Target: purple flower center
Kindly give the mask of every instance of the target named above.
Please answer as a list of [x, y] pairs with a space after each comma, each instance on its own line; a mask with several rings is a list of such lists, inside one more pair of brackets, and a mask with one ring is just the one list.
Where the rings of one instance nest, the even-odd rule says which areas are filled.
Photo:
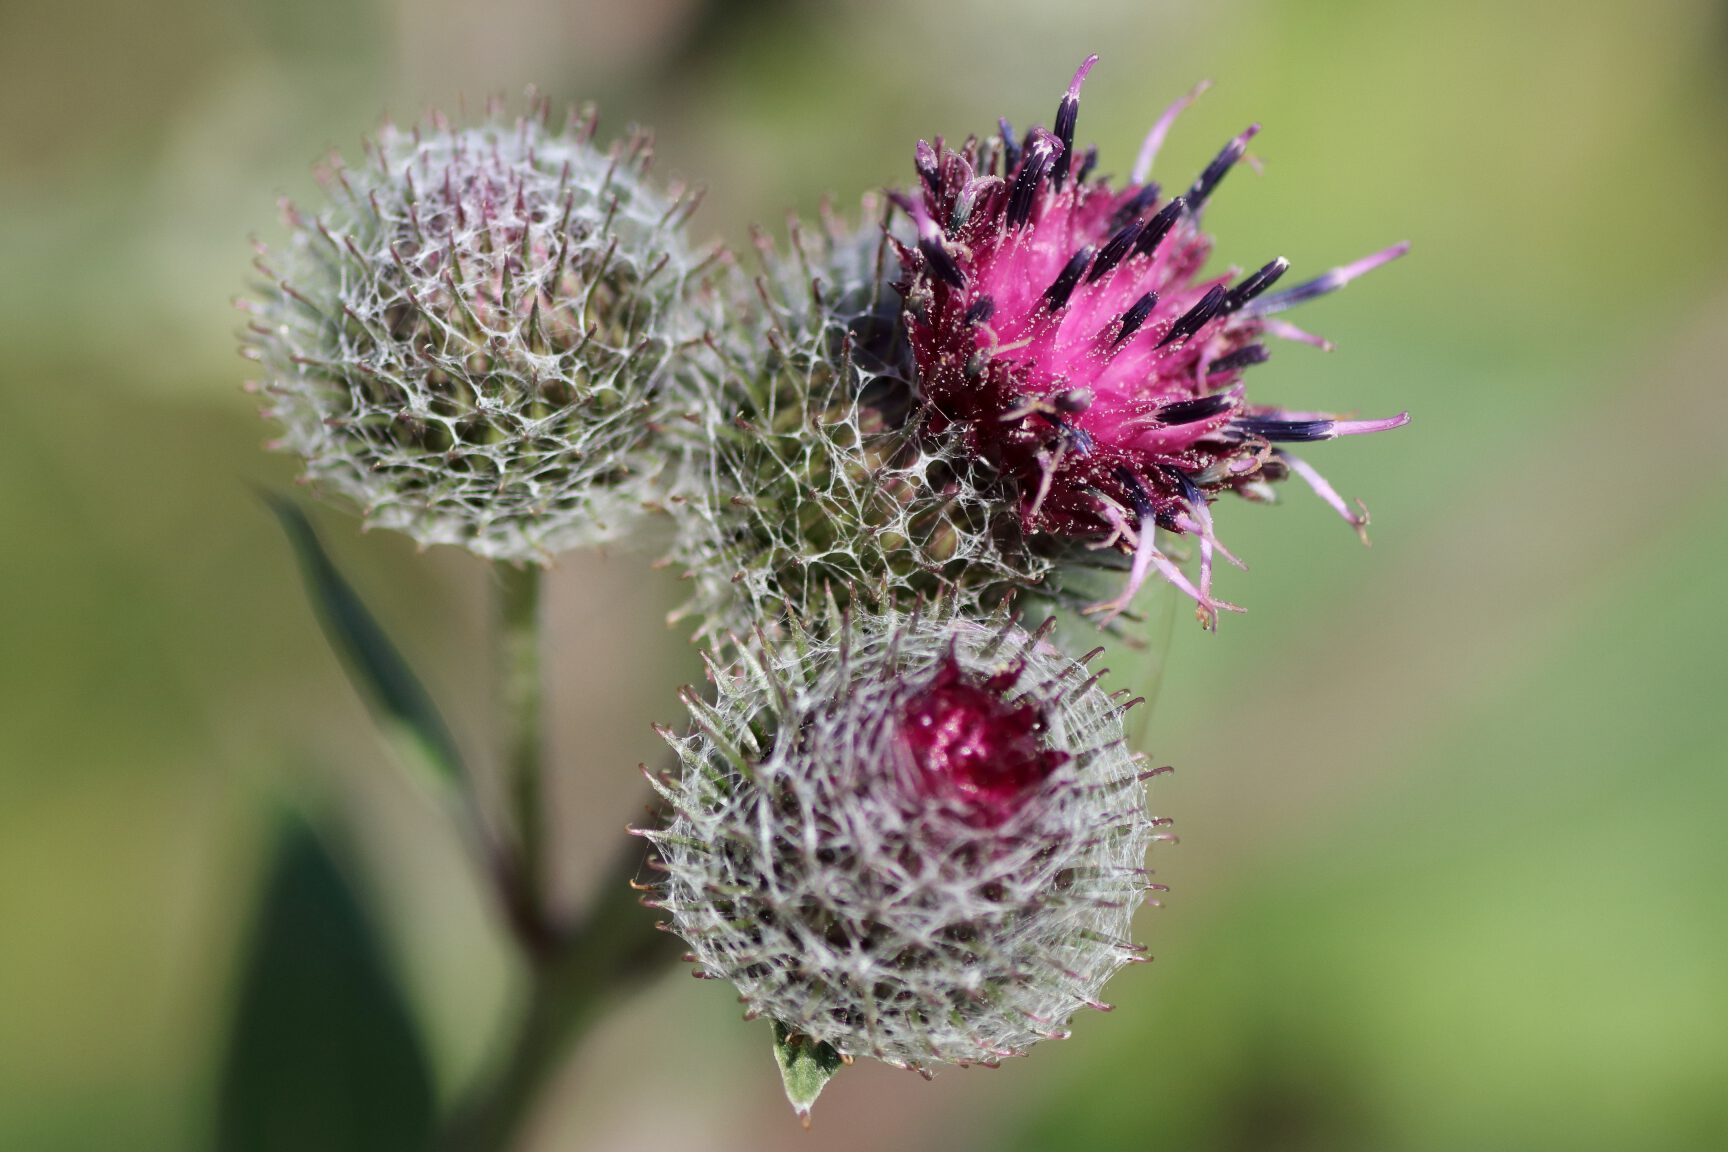
[[912, 786], [917, 796], [951, 802], [963, 810], [969, 822], [991, 826], [1003, 824], [1029, 795], [1069, 759], [1067, 754], [1044, 746], [1045, 719], [1041, 706], [1024, 697], [1011, 701], [1004, 696], [1020, 676], [1017, 667], [980, 682], [968, 676], [952, 657], [945, 658], [931, 682], [902, 703], [900, 732], [914, 769]]

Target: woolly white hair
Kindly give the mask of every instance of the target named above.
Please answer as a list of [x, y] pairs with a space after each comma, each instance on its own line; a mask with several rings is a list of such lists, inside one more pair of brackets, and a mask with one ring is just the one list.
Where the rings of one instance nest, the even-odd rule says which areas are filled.
[[[1118, 967], [1146, 957], [1129, 937], [1134, 912], [1149, 887], [1144, 857], [1161, 824], [1145, 812], [1147, 772], [1122, 735], [1123, 704], [1097, 687], [1099, 676], [1014, 624], [988, 626], [946, 614], [928, 618], [888, 611], [856, 614], [818, 640], [801, 628], [785, 649], [740, 645], [737, 666], [714, 672], [714, 702], [685, 693], [695, 729], [671, 740], [682, 772], [652, 780], [671, 811], [666, 827], [641, 833], [654, 844], [663, 878], [652, 900], [691, 947], [697, 976], [733, 981], [749, 1011], [838, 1050], [925, 1071], [935, 1064], [990, 1064], [1024, 1052], [1039, 1039], [1066, 1036], [1068, 1019], [1082, 1007], [1105, 1008], [1098, 993]], [[1008, 702], [1038, 705], [1044, 746], [1067, 759], [1025, 796], [1004, 823], [969, 821], [949, 804], [909, 790], [901, 710], [929, 682], [946, 659], [978, 683], [1018, 669]]]
[[672, 359], [716, 320], [681, 228], [697, 198], [679, 191], [664, 195], [647, 181], [651, 142], [639, 132], [602, 149], [595, 146], [592, 112], [555, 129], [545, 104], [528, 117], [459, 130], [436, 118], [423, 130], [386, 127], [368, 147], [367, 164], [322, 173], [330, 203], [315, 219], [285, 208], [292, 239], [278, 270], [259, 260], [268, 283], [259, 286], [242, 353], [262, 363], [266, 413], [285, 428], [277, 446], [301, 455], [313, 486], [357, 504], [368, 524], [400, 530], [424, 544], [455, 543], [488, 558], [543, 561], [558, 551], [614, 538], [633, 526], [665, 458], [649, 441], [657, 396]]

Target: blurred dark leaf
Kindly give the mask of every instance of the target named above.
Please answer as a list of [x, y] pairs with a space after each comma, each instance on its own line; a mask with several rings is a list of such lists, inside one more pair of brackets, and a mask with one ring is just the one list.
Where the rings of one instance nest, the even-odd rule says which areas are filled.
[[690, 21], [681, 41], [667, 59], [668, 70], [679, 70], [708, 65], [733, 53], [740, 47], [759, 42], [765, 35], [797, 35], [796, 29], [811, 13], [797, 0], [706, 0], [696, 6], [695, 18]]
[[460, 756], [453, 737], [425, 688], [351, 585], [342, 576], [322, 546], [307, 516], [295, 503], [270, 492], [263, 497], [279, 519], [299, 559], [307, 589], [331, 645], [340, 654], [354, 682], [395, 737], [405, 739], [416, 756], [447, 784], [460, 780]]
[[217, 1146], [220, 1152], [402, 1152], [428, 1147], [433, 1130], [434, 1096], [429, 1069], [414, 1025], [358, 897], [313, 831], [297, 818], [285, 825], [245, 966], [220, 1089]]

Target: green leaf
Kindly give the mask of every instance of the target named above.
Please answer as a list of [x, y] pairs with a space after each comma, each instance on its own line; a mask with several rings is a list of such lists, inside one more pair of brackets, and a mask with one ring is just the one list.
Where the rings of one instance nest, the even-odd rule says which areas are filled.
[[321, 544], [311, 522], [297, 504], [268, 491], [262, 496], [279, 520], [296, 553], [308, 593], [331, 646], [339, 653], [356, 687], [366, 697], [394, 742], [406, 747], [411, 759], [448, 785], [461, 779], [461, 757], [452, 735], [425, 688], [351, 585], [345, 580]]
[[434, 1128], [435, 1103], [432, 1079], [418, 1033], [357, 894], [315, 833], [297, 818], [283, 828], [246, 961], [220, 1081], [217, 1149], [226, 1152], [410, 1152], [430, 1146]]
[[809, 1127], [811, 1109], [816, 1099], [844, 1062], [839, 1053], [829, 1044], [795, 1034], [778, 1022], [773, 1022], [775, 1058], [781, 1072], [787, 1097], [805, 1126]]

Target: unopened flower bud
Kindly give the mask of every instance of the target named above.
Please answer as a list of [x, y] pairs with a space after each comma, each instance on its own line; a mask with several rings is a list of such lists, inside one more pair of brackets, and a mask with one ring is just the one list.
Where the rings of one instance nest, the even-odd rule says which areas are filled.
[[358, 506], [369, 525], [398, 529], [423, 544], [454, 543], [488, 558], [541, 561], [561, 550], [614, 538], [633, 524], [666, 457], [651, 435], [660, 391], [675, 358], [714, 321], [681, 228], [695, 197], [657, 189], [648, 178], [650, 142], [640, 134], [597, 148], [591, 114], [554, 128], [545, 106], [514, 123], [495, 115], [479, 128], [455, 128], [439, 118], [415, 129], [383, 128], [357, 168], [335, 165], [321, 177], [329, 200], [315, 215], [286, 209], [291, 236], [285, 252], [263, 254], [258, 266], [268, 279], [252, 302], [243, 352], [262, 364], [266, 414], [285, 428], [278, 446], [301, 455], [313, 486]]
[[1099, 992], [1116, 969], [1145, 955], [1129, 938], [1134, 912], [1149, 887], [1143, 862], [1157, 825], [1145, 812], [1146, 772], [1123, 738], [1124, 705], [1097, 687], [1098, 676], [1050, 646], [1042, 635], [945, 616], [928, 619], [888, 612], [853, 616], [822, 642], [807, 634], [776, 654], [744, 645], [737, 667], [716, 672], [712, 703], [689, 694], [694, 730], [674, 741], [682, 771], [655, 781], [672, 814], [666, 826], [649, 832], [665, 877], [656, 901], [691, 948], [698, 974], [735, 983], [749, 1012], [839, 1052], [924, 1070], [939, 1064], [993, 1064], [1047, 1038], [1065, 1036], [1070, 1017], [1083, 1007], [1104, 1008]]

